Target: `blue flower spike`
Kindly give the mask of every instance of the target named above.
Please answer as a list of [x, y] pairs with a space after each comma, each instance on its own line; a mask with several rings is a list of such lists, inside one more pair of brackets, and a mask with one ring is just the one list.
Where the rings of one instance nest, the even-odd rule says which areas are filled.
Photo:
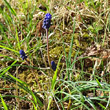
[[20, 58], [21, 56], [22, 60], [26, 59], [27, 57], [24, 51], [22, 49], [18, 52], [20, 53]]
[[43, 26], [41, 26], [45, 29], [49, 29], [51, 22], [52, 15], [49, 13], [48, 12], [45, 16], [43, 23]]
[[56, 65], [54, 61], [51, 61], [51, 66], [54, 71], [56, 70]]

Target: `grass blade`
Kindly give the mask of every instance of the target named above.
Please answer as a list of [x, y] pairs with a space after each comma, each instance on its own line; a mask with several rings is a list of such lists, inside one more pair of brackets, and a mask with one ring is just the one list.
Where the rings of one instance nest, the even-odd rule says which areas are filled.
[[20, 44], [18, 35], [17, 28], [16, 30], [16, 36], [17, 44], [20, 51]]
[[16, 12], [15, 11], [10, 5], [7, 1], [8, 0], [4, 0], [5, 3], [11, 12], [12, 14], [16, 16]]
[[68, 63], [71, 63], [71, 57], [73, 45], [74, 34], [75, 30], [75, 21], [74, 19], [73, 30], [72, 39], [71, 40], [69, 53], [68, 58]]
[[57, 75], [60, 62], [60, 61], [62, 57], [62, 55], [61, 55], [58, 62], [57, 67], [52, 80], [52, 91], [54, 89], [56, 80], [57, 79]]
[[101, 107], [103, 110], [107, 110], [105, 109], [107, 108], [100, 103], [98, 103]]
[[2, 105], [3, 103], [4, 110], [8, 110], [8, 109], [5, 102], [4, 101], [1, 94], [0, 94]]
[[10, 69], [11, 69], [13, 65], [17, 62], [17, 60], [15, 61], [6, 69], [0, 74], [0, 78]]
[[96, 77], [96, 81], [100, 88], [103, 88], [98, 79]]
[[8, 50], [12, 51], [16, 53], [20, 53], [19, 52], [13, 49], [0, 45], [0, 47]]

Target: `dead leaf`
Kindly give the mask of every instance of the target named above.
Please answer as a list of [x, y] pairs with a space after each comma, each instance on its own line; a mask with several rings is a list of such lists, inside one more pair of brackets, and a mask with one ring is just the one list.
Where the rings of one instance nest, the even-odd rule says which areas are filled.
[[36, 27], [36, 36], [37, 34], [40, 38], [42, 32], [43, 34], [45, 31], [46, 30], [42, 28], [43, 21], [41, 21], [43, 20], [39, 21]]

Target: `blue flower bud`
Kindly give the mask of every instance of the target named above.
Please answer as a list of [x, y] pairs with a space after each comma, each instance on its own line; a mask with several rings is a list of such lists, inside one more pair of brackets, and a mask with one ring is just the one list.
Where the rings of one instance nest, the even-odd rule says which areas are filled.
[[51, 61], [51, 65], [53, 70], [55, 71], [56, 69], [56, 65], [54, 61]]
[[26, 59], [27, 57], [24, 51], [22, 50], [20, 50], [19, 52], [20, 54], [20, 58], [21, 56], [22, 60]]
[[49, 13], [48, 12], [45, 16], [43, 23], [43, 26], [41, 26], [45, 29], [49, 29], [51, 22], [51, 14]]

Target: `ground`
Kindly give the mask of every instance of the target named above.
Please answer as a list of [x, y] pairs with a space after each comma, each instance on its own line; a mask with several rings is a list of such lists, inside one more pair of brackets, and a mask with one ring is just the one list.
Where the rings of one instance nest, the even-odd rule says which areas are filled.
[[[109, 13], [110, 5], [109, 1], [103, 0], [37, 0], [16, 0], [0, 0], [0, 100], [0, 109], [11, 110], [40, 110], [82, 110], [109, 110], [110, 108], [109, 100], [110, 94], [110, 86], [109, 82], [110, 78], [110, 37], [109, 33], [110, 29], [110, 17]], [[50, 13], [52, 15], [51, 24], [50, 28], [48, 29], [49, 47], [49, 52], [48, 54], [46, 32], [42, 27], [43, 21], [46, 13]], [[49, 64], [48, 57], [49, 55], [50, 61], [54, 61], [57, 67], [55, 72], [52, 70], [52, 66]], [[21, 59], [19, 52], [22, 49], [28, 57], [24, 60]]]

